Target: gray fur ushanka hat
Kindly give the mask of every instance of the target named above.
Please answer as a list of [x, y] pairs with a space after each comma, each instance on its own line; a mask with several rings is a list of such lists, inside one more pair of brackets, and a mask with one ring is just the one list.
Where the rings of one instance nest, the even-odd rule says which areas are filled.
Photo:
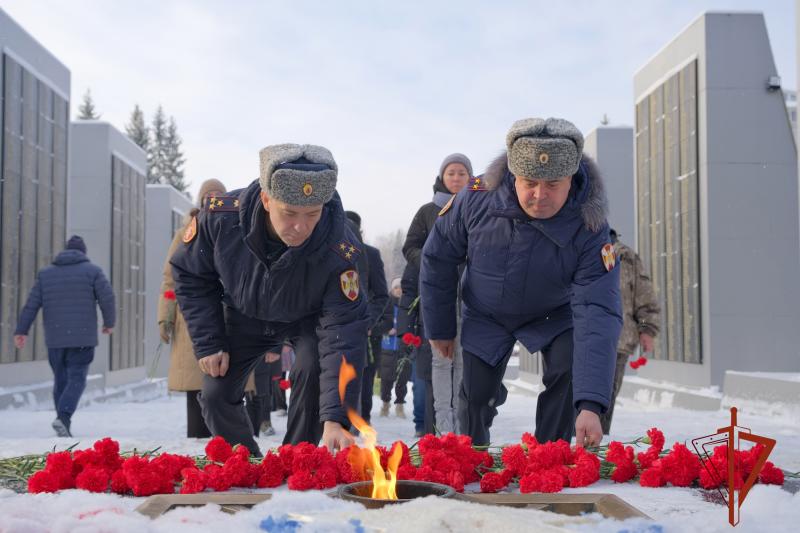
[[569, 121], [556, 118], [529, 118], [516, 121], [512, 126], [506, 136], [509, 169], [516, 176], [532, 179], [553, 180], [573, 175], [577, 172], [583, 151], [584, 139], [582, 133]]
[[270, 197], [294, 206], [309, 206], [326, 204], [333, 196], [337, 182], [338, 168], [330, 151], [324, 147], [306, 144], [281, 144], [264, 147], [260, 152], [260, 173], [259, 182], [261, 187]]

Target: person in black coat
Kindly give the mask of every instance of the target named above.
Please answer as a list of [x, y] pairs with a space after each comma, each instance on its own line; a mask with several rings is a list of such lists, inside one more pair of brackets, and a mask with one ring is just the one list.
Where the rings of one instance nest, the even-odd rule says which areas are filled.
[[[366, 422], [370, 423], [373, 400], [373, 393], [374, 381], [377, 369], [380, 365], [381, 345], [382, 337], [385, 332], [382, 327], [384, 312], [389, 301], [389, 297], [385, 275], [384, 266], [379, 250], [371, 245], [363, 244], [367, 261], [367, 285], [369, 327], [368, 331], [366, 364], [361, 377], [361, 389], [360, 414]], [[356, 229], [359, 237], [363, 237], [361, 231], [361, 218], [356, 212], [346, 211], [345, 213]]]
[[401, 279], [397, 278], [392, 281], [390, 300], [385, 311], [380, 330], [386, 332], [382, 338], [380, 363], [381, 397], [383, 403], [380, 414], [384, 417], [389, 415], [393, 387], [395, 391], [395, 412], [397, 417], [402, 418], [406, 417], [404, 409], [405, 399], [407, 392], [407, 384], [410, 378], [412, 369], [412, 363], [406, 355], [399, 331], [402, 312], [399, 305], [402, 294]]
[[357, 407], [359, 390], [355, 383], [347, 386], [343, 403], [339, 396], [339, 371], [344, 359], [358, 370], [364, 363], [364, 336], [367, 329], [367, 302], [362, 292], [356, 261], [361, 251], [354, 243], [356, 238], [346, 225], [342, 205], [336, 190], [337, 166], [329, 150], [319, 146], [287, 144], [267, 147], [261, 151], [261, 177], [243, 190], [209, 200], [200, 215], [188, 227], [181, 246], [171, 258], [178, 300], [186, 321], [202, 371], [206, 374], [199, 399], [209, 429], [233, 444], [243, 443], [256, 456], [261, 455], [242, 401], [247, 376], [268, 351], [278, 353], [286, 341], [294, 347], [296, 358], [290, 376], [292, 391], [285, 443], [322, 442], [331, 450], [343, 448], [353, 443], [345, 407]]
[[[408, 262], [402, 278], [402, 288], [403, 294], [401, 306], [405, 308], [416, 325], [414, 332], [422, 337], [424, 342], [415, 352], [415, 377], [425, 382], [425, 411], [424, 432], [431, 433], [436, 429], [442, 432], [458, 431], [456, 411], [461, 372], [460, 349], [453, 358], [445, 358], [434, 352], [425, 335], [424, 319], [419, 309], [419, 284], [420, 260], [423, 248], [440, 212], [448, 203], [454, 195], [464, 188], [473, 173], [471, 163], [468, 157], [457, 152], [446, 157], [442, 162], [434, 184], [432, 201], [422, 206], [415, 215], [409, 228], [403, 247], [403, 253]], [[440, 398], [435, 398], [437, 389]]]

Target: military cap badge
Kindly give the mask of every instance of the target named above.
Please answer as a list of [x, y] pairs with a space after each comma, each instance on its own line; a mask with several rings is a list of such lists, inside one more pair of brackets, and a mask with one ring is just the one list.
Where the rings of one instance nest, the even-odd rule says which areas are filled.
[[359, 276], [357, 271], [353, 269], [348, 269], [340, 275], [340, 284], [341, 290], [344, 296], [351, 301], [355, 301], [359, 295]]
[[302, 189], [303, 193], [306, 197], [310, 196], [313, 192], [313, 186], [309, 183], [305, 183]]
[[601, 250], [601, 255], [603, 264], [607, 271], [610, 271], [614, 268], [616, 261], [615, 255], [612, 244], [605, 244]]

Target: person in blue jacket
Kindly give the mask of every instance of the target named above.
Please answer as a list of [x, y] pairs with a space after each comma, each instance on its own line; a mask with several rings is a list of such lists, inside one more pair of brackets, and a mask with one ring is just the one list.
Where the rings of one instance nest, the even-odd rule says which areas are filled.
[[112, 333], [116, 318], [115, 298], [111, 285], [100, 267], [88, 260], [86, 244], [80, 236], [74, 234], [68, 241], [65, 249], [57, 255], [50, 266], [44, 268], [37, 273], [36, 281], [22, 310], [14, 334], [15, 347], [23, 350], [30, 329], [40, 308], [43, 312], [43, 323], [49, 363], [54, 373], [53, 398], [57, 415], [51, 425], [59, 437], [71, 437], [71, 420], [86, 386], [88, 372], [98, 342], [97, 321], [97, 305], [101, 309], [103, 320], [102, 333], [108, 335]]
[[367, 308], [355, 262], [360, 253], [354, 233], [346, 226], [341, 201], [335, 189], [338, 171], [332, 154], [325, 148], [312, 145], [281, 144], [264, 148], [260, 153], [261, 170], [259, 179], [243, 190], [208, 199], [203, 210], [186, 229], [184, 244], [171, 258], [177, 297], [193, 342], [201, 370], [206, 374], [199, 398], [206, 423], [213, 434], [223, 436], [229, 443], [246, 445], [254, 455], [261, 455], [242, 401], [247, 376], [267, 352], [279, 353], [284, 342], [294, 347], [296, 358], [289, 377], [293, 388], [284, 443], [322, 442], [330, 449], [340, 449], [353, 443], [345, 407], [357, 408], [359, 392], [356, 379], [346, 389], [344, 406], [339, 398], [339, 372], [343, 357], [357, 370], [364, 366]]
[[457, 329], [455, 307], [459, 282], [458, 265], [468, 262], [461, 281], [463, 304], [461, 339], [464, 361], [461, 401], [467, 406], [462, 411], [461, 428], [478, 445], [488, 445], [491, 424], [507, 393], [501, 381], [515, 341], [521, 342], [530, 352], [542, 351], [544, 391], [538, 396], [535, 436], [540, 441], [577, 438], [577, 445], [596, 446], [602, 439], [600, 415], [609, 407], [616, 359], [616, 346], [622, 323], [619, 277], [606, 219], [607, 205], [602, 180], [594, 164], [583, 153], [583, 135], [567, 120], [531, 118], [515, 122], [506, 136], [507, 152], [493, 162], [485, 174], [475, 179], [443, 208], [423, 251], [421, 272], [422, 310], [430, 342], [445, 355], [452, 354]]

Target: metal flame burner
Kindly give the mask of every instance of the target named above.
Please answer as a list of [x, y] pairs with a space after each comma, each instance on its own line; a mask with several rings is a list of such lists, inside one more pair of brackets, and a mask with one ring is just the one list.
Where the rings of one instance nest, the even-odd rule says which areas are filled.
[[344, 500], [358, 502], [371, 509], [381, 508], [388, 504], [395, 504], [407, 502], [420, 497], [435, 496], [446, 498], [453, 498], [456, 494], [454, 489], [450, 486], [434, 483], [410, 480], [398, 480], [396, 487], [398, 500], [382, 499], [375, 499], [371, 497], [373, 486], [372, 481], [365, 481], [348, 484], [339, 487], [337, 493], [340, 498]]

